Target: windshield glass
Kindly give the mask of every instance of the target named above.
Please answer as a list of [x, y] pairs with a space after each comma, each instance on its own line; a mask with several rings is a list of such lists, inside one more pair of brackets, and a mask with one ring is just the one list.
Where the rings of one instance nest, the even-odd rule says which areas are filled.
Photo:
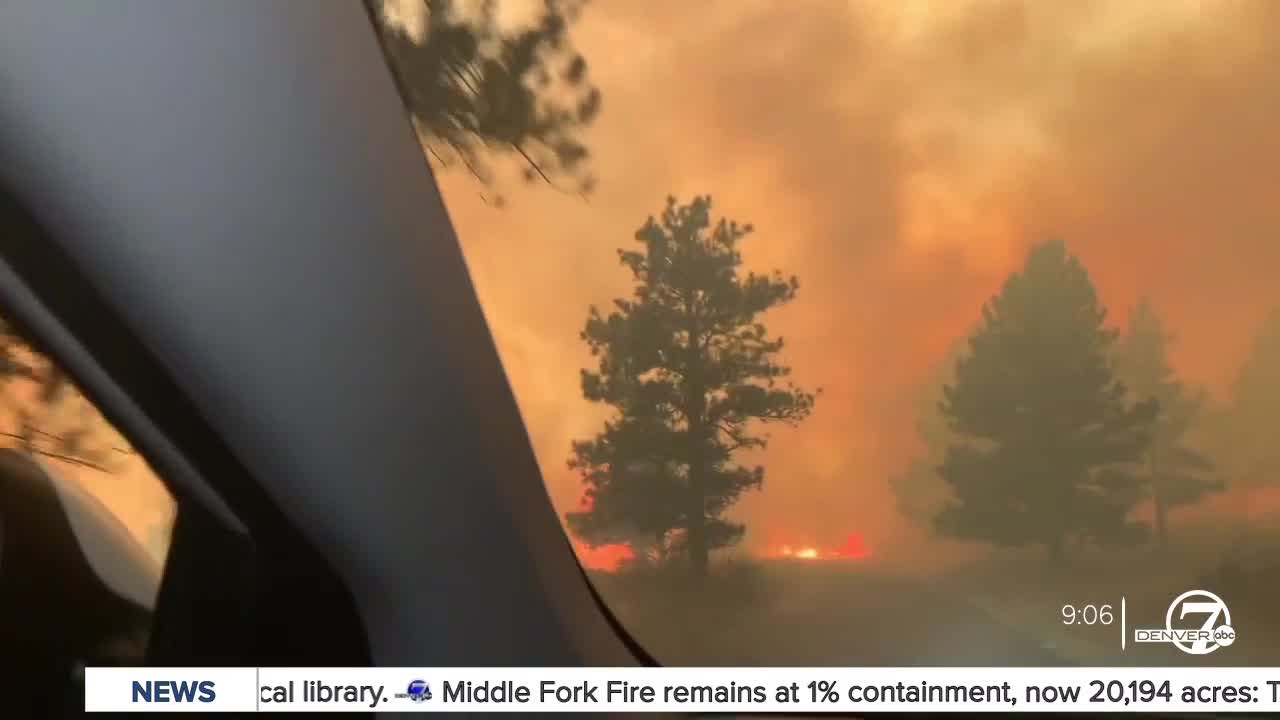
[[[465, 2], [407, 0], [378, 4], [385, 47], [438, 177], [555, 503], [599, 589], [637, 639], [666, 664], [1269, 664], [1280, 641], [1280, 617], [1272, 608], [1280, 564], [1280, 457], [1271, 427], [1280, 410], [1280, 202], [1280, 145], [1272, 141], [1280, 109], [1280, 4], [1264, 0], [1231, 3], [815, 2]], [[1207, 624], [1214, 639], [1192, 646], [1155, 640], [1141, 632]]]

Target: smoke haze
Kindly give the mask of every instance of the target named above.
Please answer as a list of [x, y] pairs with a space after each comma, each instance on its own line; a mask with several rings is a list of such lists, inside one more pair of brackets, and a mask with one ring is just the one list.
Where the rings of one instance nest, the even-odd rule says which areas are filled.
[[600, 184], [588, 201], [543, 185], [509, 189], [507, 207], [496, 210], [465, 171], [441, 173], [445, 193], [551, 492], [560, 511], [574, 508], [581, 487], [565, 464], [571, 439], [591, 436], [604, 416], [581, 399], [577, 370], [591, 360], [578, 336], [589, 304], [603, 305], [629, 288], [615, 253], [668, 195], [712, 194], [716, 212], [757, 226], [744, 251], [747, 268], [796, 273], [802, 283], [797, 301], [764, 319], [788, 341], [784, 356], [801, 384], [824, 388], [813, 417], [797, 430], [778, 428], [763, 458], [766, 482], [733, 512], [748, 523], [748, 548], [782, 541], [838, 545], [856, 531], [881, 558], [911, 558], [921, 538], [896, 511], [887, 480], [918, 455], [916, 396], [936, 378], [940, 363], [1032, 242], [1058, 235], [1085, 262], [1116, 325], [1141, 295], [1149, 295], [1177, 337], [1172, 360], [1183, 377], [1223, 400], [1267, 312], [1280, 301], [1274, 270], [1280, 257], [1280, 45], [1280, 3], [1111, 3], [732, 1], [699, 3], [598, 1], [588, 7], [573, 35], [604, 95], [604, 112], [588, 136]]

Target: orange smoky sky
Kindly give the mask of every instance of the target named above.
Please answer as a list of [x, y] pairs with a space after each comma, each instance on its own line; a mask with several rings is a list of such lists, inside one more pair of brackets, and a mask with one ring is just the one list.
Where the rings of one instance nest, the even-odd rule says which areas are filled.
[[743, 250], [748, 268], [796, 273], [802, 286], [795, 302], [765, 318], [787, 341], [785, 356], [800, 383], [825, 389], [813, 416], [799, 429], [773, 428], [765, 484], [733, 512], [748, 523], [748, 549], [783, 540], [837, 546], [857, 532], [877, 557], [905, 557], [918, 548], [908, 524], [897, 512], [886, 480], [914, 457], [919, 393], [1031, 242], [1058, 235], [1086, 263], [1116, 324], [1140, 295], [1149, 295], [1178, 337], [1173, 360], [1184, 377], [1223, 397], [1268, 309], [1280, 303], [1280, 139], [1280, 2], [1223, 2], [837, 2], [833, 0], [725, 0], [714, 2], [595, 0], [573, 30], [604, 97], [604, 111], [588, 135], [599, 187], [587, 201], [545, 186], [506, 187], [507, 207], [487, 205], [479, 185], [462, 171], [441, 172], [442, 185], [553, 498], [561, 511], [575, 508], [581, 485], [565, 465], [571, 439], [591, 436], [605, 415], [581, 399], [577, 370], [591, 361], [578, 336], [590, 304], [604, 305], [629, 289], [615, 252], [670, 194], [710, 193], [717, 212], [757, 227]]

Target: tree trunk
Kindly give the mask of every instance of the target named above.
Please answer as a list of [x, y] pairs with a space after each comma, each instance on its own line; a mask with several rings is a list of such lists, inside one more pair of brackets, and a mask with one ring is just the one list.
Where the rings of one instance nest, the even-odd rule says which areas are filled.
[[706, 453], [709, 432], [706, 419], [707, 404], [705, 384], [702, 374], [703, 362], [699, 338], [701, 338], [697, 313], [690, 291], [687, 319], [688, 345], [686, 349], [684, 408], [688, 425], [688, 474], [687, 547], [692, 573], [699, 582], [708, 575], [710, 549], [707, 534], [706, 499], [704, 475], [708, 468]]
[[1152, 494], [1154, 515], [1154, 524], [1159, 548], [1168, 548], [1168, 505], [1159, 483], [1159, 475], [1154, 454], [1149, 452], [1146, 461], [1146, 471]]
[[709, 567], [709, 547], [706, 534], [706, 522], [705, 513], [703, 508], [704, 502], [700, 492], [693, 490], [690, 505], [687, 535], [687, 548], [692, 572], [695, 578], [701, 579], [708, 575]]
[[700, 387], [695, 387], [696, 394], [690, 403], [690, 415], [689, 430], [692, 440], [692, 451], [688, 466], [687, 531], [686, 542], [692, 572], [697, 579], [707, 577], [709, 569], [709, 540], [707, 533], [706, 498], [704, 476], [706, 466], [704, 448], [705, 429], [701, 418], [706, 404]]

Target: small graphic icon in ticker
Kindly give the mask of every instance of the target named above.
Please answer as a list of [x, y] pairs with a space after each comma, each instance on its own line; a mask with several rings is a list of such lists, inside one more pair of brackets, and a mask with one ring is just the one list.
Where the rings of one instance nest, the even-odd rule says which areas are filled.
[[[1170, 605], [1167, 611], [1165, 629], [1136, 629], [1134, 641], [1141, 643], [1171, 643], [1184, 652], [1193, 655], [1206, 655], [1233, 644], [1237, 636], [1231, 624], [1230, 612], [1223, 600], [1212, 592], [1201, 590], [1192, 590], [1179, 595]], [[1196, 616], [1204, 616], [1204, 621], [1196, 626]]]
[[396, 694], [396, 698], [406, 698], [411, 700], [416, 703], [420, 703], [430, 700], [432, 695], [429, 685], [425, 680], [417, 679], [409, 683], [405, 692]]

